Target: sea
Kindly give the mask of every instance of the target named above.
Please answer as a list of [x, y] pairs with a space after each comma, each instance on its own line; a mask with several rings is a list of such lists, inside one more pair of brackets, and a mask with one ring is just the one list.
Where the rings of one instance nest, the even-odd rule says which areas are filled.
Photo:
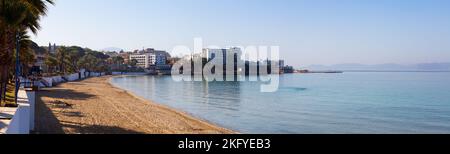
[[323, 74], [319, 73], [303, 74], [283, 74], [279, 76], [279, 83], [278, 90], [274, 92], [261, 92], [261, 86], [264, 82], [246, 82], [229, 81], [225, 82], [187, 81], [176, 82], [171, 76], [121, 76], [115, 77], [111, 80], [112, 84], [151, 101], [188, 113], [195, 117], [223, 127], [243, 133], [252, 134], [268, 133], [279, 134], [395, 134], [399, 133], [406, 134], [450, 133], [450, 72], [345, 72], [340, 74]]

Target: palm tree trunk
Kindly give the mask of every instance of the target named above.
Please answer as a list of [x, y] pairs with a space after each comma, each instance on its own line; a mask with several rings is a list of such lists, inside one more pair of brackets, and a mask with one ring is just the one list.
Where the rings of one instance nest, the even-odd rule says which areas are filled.
[[9, 71], [8, 66], [10, 65], [11, 55], [9, 48], [10, 48], [9, 42], [8, 38], [9, 40], [8, 34], [9, 34], [7, 30], [3, 30], [0, 42], [1, 46], [0, 52], [2, 52], [2, 56], [0, 58], [1, 59], [0, 62], [1, 67], [0, 72], [0, 81], [1, 85], [0, 94], [0, 100], [4, 100], [6, 96], [7, 86], [9, 80], [8, 79]]
[[6, 90], [4, 92], [4, 97], [6, 100], [6, 93], [9, 92], [7, 91], [12, 89], [8, 89], [8, 84], [12, 83], [11, 82], [11, 77], [12, 77], [11, 73], [12, 71], [11, 66], [7, 66], [6, 82], [5, 85], [6, 83]]
[[7, 43], [6, 32], [2, 30], [1, 32], [0, 30], [0, 103], [3, 99], [3, 95], [5, 90], [6, 90], [6, 86], [5, 86], [7, 81], [5, 80], [6, 76], [6, 67], [8, 58], [7, 47]]
[[6, 89], [5, 85], [6, 81], [4, 80], [5, 78], [6, 73], [5, 72], [5, 65], [1, 65], [0, 68], [0, 103], [3, 99], [3, 96], [4, 92]]
[[20, 87], [20, 78], [19, 78], [21, 69], [20, 66], [21, 66], [20, 63], [20, 45], [19, 40], [20, 42], [20, 37], [17, 35], [18, 33], [15, 35], [16, 45], [16, 55], [15, 60], [16, 58], [15, 69], [15, 76], [14, 74], [15, 78], [15, 102], [17, 103], [18, 96], [18, 92]]
[[2, 76], [1, 81], [2, 79], [2, 94], [1, 92], [2, 98], [0, 98], [4, 100], [6, 97], [7, 88], [8, 80], [7, 81], [8, 76], [9, 72], [8, 74], [8, 69], [7, 65], [3, 65], [2, 68], [2, 73], [1, 71]]
[[13, 52], [15, 45], [15, 34], [16, 34], [12, 28], [8, 27], [5, 30], [1, 41], [2, 45], [4, 45], [2, 49], [4, 53], [6, 53], [2, 58], [2, 67], [3, 72], [1, 73], [2, 79], [1, 78], [2, 88], [4, 90], [0, 91], [2, 92], [3, 99], [6, 99], [6, 93], [8, 90], [8, 84], [11, 80], [12, 75], [11, 74], [13, 70], [12, 68], [11, 70], [11, 66], [15, 64], [12, 63], [13, 56], [12, 56], [14, 52]]

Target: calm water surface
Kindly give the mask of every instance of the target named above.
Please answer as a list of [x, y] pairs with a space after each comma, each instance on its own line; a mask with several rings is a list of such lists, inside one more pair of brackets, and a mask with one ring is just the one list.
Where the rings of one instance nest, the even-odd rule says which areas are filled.
[[148, 99], [189, 113], [194, 116], [243, 133], [450, 133], [450, 73], [446, 72], [440, 73], [412, 72], [393, 72], [387, 73], [350, 72], [342, 74], [288, 74], [280, 76], [280, 87], [277, 93], [260, 93], [260, 82], [174, 82], [170, 76], [130, 76], [113, 78], [111, 82], [115, 85]]

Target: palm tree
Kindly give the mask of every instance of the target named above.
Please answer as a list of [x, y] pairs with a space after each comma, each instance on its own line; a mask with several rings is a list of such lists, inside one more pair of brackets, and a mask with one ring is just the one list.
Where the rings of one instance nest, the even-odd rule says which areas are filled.
[[[39, 23], [41, 16], [46, 15], [47, 8], [47, 4], [53, 4], [53, 0], [0, 0], [0, 66], [0, 80], [1, 86], [0, 91], [0, 95], [3, 94], [6, 89], [8, 82], [11, 78], [12, 66], [14, 65], [13, 58], [14, 49], [17, 48], [16, 53], [16, 58], [19, 54], [20, 44], [22, 39], [20, 33], [29, 30], [35, 34], [40, 27]], [[16, 69], [18, 69], [21, 64], [16, 64]], [[19, 74], [17, 72], [14, 77], [17, 79]], [[16, 90], [18, 84], [16, 82]]]
[[94, 71], [96, 70], [96, 66], [99, 64], [99, 60], [93, 55], [91, 54], [87, 54], [81, 58], [78, 62], [78, 65], [86, 69], [90, 72], [90, 71]]
[[63, 47], [59, 47], [56, 54], [56, 59], [58, 60], [59, 66], [58, 65], [59, 69], [59, 72], [62, 73], [66, 73], [66, 68], [67, 62], [66, 62], [68, 58], [68, 51], [66, 47], [62, 46]]
[[130, 66], [135, 67], [137, 66], [138, 61], [136, 59], [132, 59], [130, 62]]
[[80, 68], [78, 64], [79, 59], [83, 57], [85, 54], [85, 50], [74, 46], [73, 46], [69, 48], [67, 59], [67, 64], [70, 69], [69, 71], [72, 73], [78, 72]]
[[31, 41], [29, 36], [28, 36], [26, 31], [20, 31], [18, 34], [19, 38], [20, 38], [19, 42], [20, 46], [20, 57], [21, 66], [24, 71], [22, 72], [29, 72], [25, 70], [27, 70], [31, 67], [30, 66], [34, 64], [35, 60], [35, 55], [31, 46], [33, 42]]
[[45, 62], [45, 64], [46, 64], [48, 68], [48, 72], [51, 73], [55, 73], [53, 72], [57, 69], [55, 69], [58, 65], [58, 60], [55, 58], [51, 56], [48, 56]]
[[112, 57], [112, 70], [120, 70], [122, 65], [123, 65], [124, 61], [124, 58], [119, 56], [115, 56], [117, 57]]

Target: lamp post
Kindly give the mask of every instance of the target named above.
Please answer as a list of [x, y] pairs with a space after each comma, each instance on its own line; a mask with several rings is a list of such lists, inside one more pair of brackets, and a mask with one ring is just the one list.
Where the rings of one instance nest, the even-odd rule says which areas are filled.
[[21, 40], [19, 33], [19, 31], [16, 36], [16, 57], [15, 74], [15, 103], [17, 104], [18, 93], [20, 86], [20, 81], [19, 77], [20, 73], [20, 60], [19, 56], [20, 50], [20, 38]]

